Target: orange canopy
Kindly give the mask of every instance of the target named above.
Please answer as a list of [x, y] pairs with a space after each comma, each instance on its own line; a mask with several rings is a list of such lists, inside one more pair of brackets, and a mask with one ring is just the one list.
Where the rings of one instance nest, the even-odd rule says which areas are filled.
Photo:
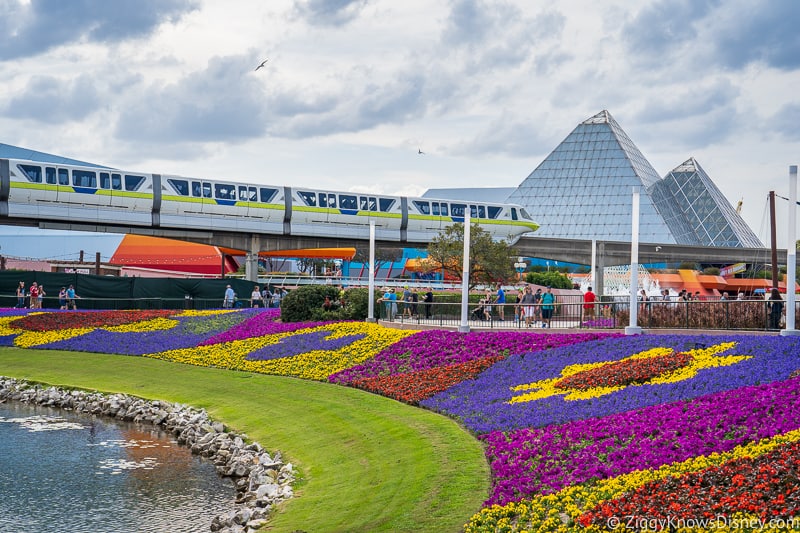
[[343, 259], [350, 260], [356, 255], [356, 248], [316, 248], [314, 249], [293, 249], [264, 252], [259, 253], [259, 257], [303, 258], [326, 259]]
[[[223, 254], [218, 247], [214, 246], [148, 236], [129, 234], [124, 237], [111, 259], [110, 263], [117, 265], [130, 266], [183, 272], [219, 275], [223, 267]], [[231, 257], [225, 257], [224, 269], [226, 273], [236, 272], [239, 266]]]

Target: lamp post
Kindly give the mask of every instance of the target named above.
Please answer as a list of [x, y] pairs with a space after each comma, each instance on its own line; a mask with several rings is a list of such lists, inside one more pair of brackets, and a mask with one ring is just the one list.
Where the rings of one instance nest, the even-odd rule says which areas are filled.
[[525, 262], [523, 257], [518, 257], [516, 263], [514, 263], [514, 266], [518, 273], [519, 282], [520, 281], [522, 281], [522, 276], [523, 272], [527, 269], [527, 263]]

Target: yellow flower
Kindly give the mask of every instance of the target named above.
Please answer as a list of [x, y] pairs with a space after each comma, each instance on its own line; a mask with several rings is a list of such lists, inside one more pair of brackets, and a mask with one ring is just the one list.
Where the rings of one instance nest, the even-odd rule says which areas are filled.
[[14, 342], [15, 346], [23, 348], [28, 348], [40, 345], [64, 340], [86, 334], [94, 330], [94, 328], [74, 328], [55, 331], [38, 332], [34, 331], [24, 331], [15, 337]]
[[[326, 380], [329, 375], [344, 369], [364, 362], [384, 349], [417, 331], [385, 328], [376, 324], [361, 322], [342, 322], [297, 330], [290, 332], [238, 340], [225, 343], [175, 350], [145, 355], [150, 357], [189, 364], [303, 378], [317, 380]], [[319, 331], [331, 331], [325, 338], [329, 340], [352, 335], [364, 335], [364, 337], [356, 340], [345, 346], [334, 350], [314, 350], [292, 356], [265, 360], [250, 360], [246, 357], [251, 353], [278, 342], [291, 336], [312, 333]]]
[[715, 355], [735, 347], [735, 342], [725, 342], [706, 348], [690, 350], [686, 352], [692, 356], [691, 361], [685, 366], [652, 378], [640, 384], [636, 383], [628, 385], [610, 386], [599, 386], [584, 390], [572, 389], [566, 389], [556, 386], [562, 379], [579, 373], [600, 368], [607, 365], [628, 361], [664, 356], [672, 353], [672, 349], [662, 347], [650, 349], [616, 361], [596, 363], [569, 365], [563, 368], [560, 376], [531, 383], [515, 386], [510, 389], [515, 392], [530, 391], [512, 398], [507, 402], [510, 404], [533, 401], [563, 394], [565, 400], [572, 401], [583, 400], [603, 396], [630, 386], [635, 386], [674, 383], [695, 377], [700, 369], [732, 365], [751, 358], [751, 356], [719, 356]]

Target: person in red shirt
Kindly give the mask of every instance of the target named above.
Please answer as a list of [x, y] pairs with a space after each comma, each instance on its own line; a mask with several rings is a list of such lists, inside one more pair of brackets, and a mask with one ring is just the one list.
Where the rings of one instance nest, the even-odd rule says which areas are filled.
[[593, 319], [595, 315], [595, 309], [596, 295], [592, 291], [592, 287], [588, 287], [587, 291], [584, 295], [584, 304], [583, 306], [585, 315], [587, 319]]
[[39, 294], [39, 290], [37, 282], [33, 282], [31, 286], [29, 291], [30, 303], [30, 308], [34, 309], [37, 308]]

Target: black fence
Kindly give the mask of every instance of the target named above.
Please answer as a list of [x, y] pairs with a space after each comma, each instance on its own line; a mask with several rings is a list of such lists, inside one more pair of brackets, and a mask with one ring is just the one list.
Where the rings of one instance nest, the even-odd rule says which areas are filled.
[[[525, 306], [513, 303], [501, 305], [482, 306], [476, 302], [471, 302], [468, 308], [467, 323], [471, 329], [621, 329], [630, 325], [630, 299], [605, 297], [587, 308], [580, 295], [559, 298], [550, 311], [542, 304]], [[637, 304], [637, 326], [648, 329], [686, 329], [767, 331], [783, 329], [783, 313], [774, 325], [769, 302], [762, 300], [700, 300], [696, 301], [650, 301]], [[456, 327], [461, 326], [461, 307], [459, 302], [408, 303], [399, 301], [393, 306], [388, 302], [380, 301], [375, 306], [376, 318], [405, 324]], [[796, 302], [796, 316], [800, 316], [800, 302]], [[786, 301], [782, 306], [785, 313]]]

